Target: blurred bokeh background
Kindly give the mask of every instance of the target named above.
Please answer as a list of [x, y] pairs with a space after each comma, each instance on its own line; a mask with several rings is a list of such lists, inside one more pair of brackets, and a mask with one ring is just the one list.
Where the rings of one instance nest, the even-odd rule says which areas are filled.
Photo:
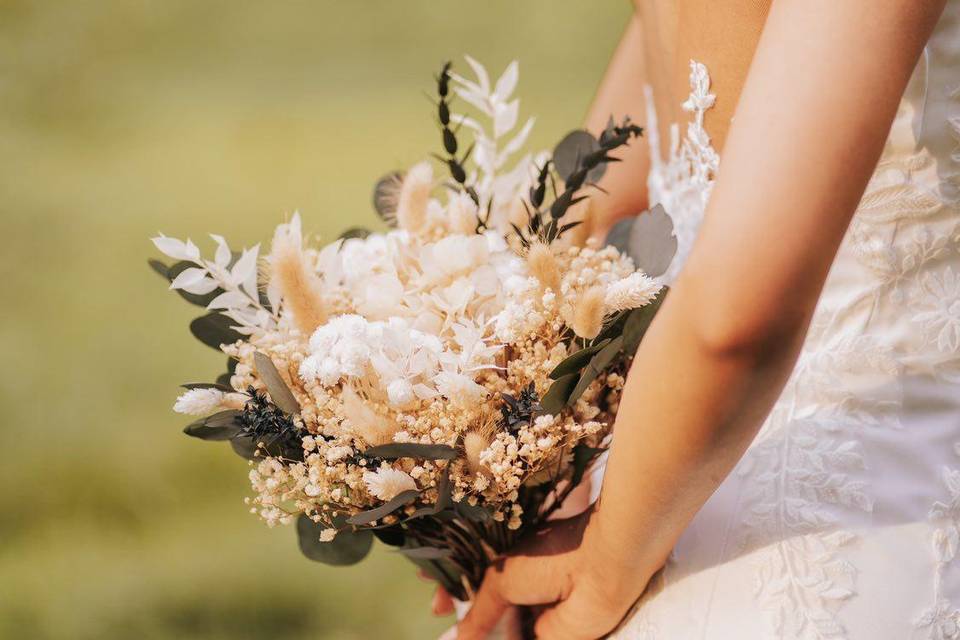
[[194, 340], [186, 329], [196, 310], [180, 300], [144, 262], [158, 255], [147, 239], [158, 231], [193, 239], [209, 254], [208, 232], [223, 233], [236, 247], [268, 239], [275, 224], [299, 208], [307, 229], [329, 240], [350, 225], [377, 226], [370, 204], [371, 183], [385, 171], [411, 164], [440, 146], [426, 95], [440, 61], [470, 52], [498, 74], [514, 56], [521, 61], [521, 115], [539, 116], [531, 146], [547, 148], [581, 119], [630, 9], [629, 3], [563, 0], [238, 2], [225, 0], [3, 0], [0, 4], [0, 277], [3, 304], [0, 308], [0, 638], [23, 639], [430, 639], [449, 624], [428, 615], [429, 586], [418, 581], [410, 564], [380, 548], [361, 566], [335, 570], [302, 559], [290, 528], [270, 530], [245, 511], [246, 466], [225, 446], [188, 439], [179, 432], [186, 420], [169, 412], [180, 382], [214, 379], [224, 359]]

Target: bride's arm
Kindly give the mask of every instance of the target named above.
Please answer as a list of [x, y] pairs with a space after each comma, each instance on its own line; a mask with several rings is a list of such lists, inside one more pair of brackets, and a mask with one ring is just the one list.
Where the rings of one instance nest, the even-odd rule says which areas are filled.
[[595, 638], [615, 625], [660, 566], [684, 528], [741, 457], [777, 397], [793, 365], [832, 260], [880, 154], [906, 84], [945, 1], [936, 0], [775, 0], [738, 106], [702, 232], [687, 265], [637, 353], [617, 419], [616, 432], [599, 505], [590, 520], [579, 549], [558, 555], [554, 561], [527, 557], [509, 558], [500, 570], [491, 572], [458, 638], [480, 638], [506, 602], [560, 602], [537, 622], [538, 638]]

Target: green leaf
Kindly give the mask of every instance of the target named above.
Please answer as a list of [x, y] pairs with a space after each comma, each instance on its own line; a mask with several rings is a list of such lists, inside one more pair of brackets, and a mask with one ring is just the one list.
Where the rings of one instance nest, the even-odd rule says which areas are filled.
[[[559, 176], [566, 182], [575, 171], [582, 165], [585, 158], [590, 154], [600, 149], [600, 144], [594, 136], [585, 130], [574, 130], [567, 134], [556, 146], [553, 152], [553, 164]], [[597, 165], [588, 174], [587, 180], [591, 182], [598, 182], [605, 172], [605, 166]]]
[[276, 367], [268, 355], [258, 351], [254, 355], [254, 361], [257, 374], [264, 383], [274, 404], [288, 414], [297, 414], [300, 410], [300, 405], [280, 375]]
[[433, 460], [451, 460], [457, 457], [457, 450], [447, 445], [437, 444], [405, 443], [389, 443], [368, 448], [364, 452], [365, 456], [390, 460], [400, 458], [415, 458]]
[[577, 384], [567, 399], [567, 406], [572, 405], [586, 389], [611, 363], [620, 353], [624, 341], [623, 336], [619, 336], [607, 344], [602, 350], [593, 357], [583, 371]]
[[430, 560], [437, 560], [447, 558], [452, 555], [452, 551], [448, 549], [444, 549], [436, 547], [423, 546], [421, 547], [401, 548], [396, 551], [411, 559]]
[[379, 507], [356, 514], [347, 519], [347, 523], [354, 525], [362, 525], [372, 523], [392, 513], [401, 507], [413, 502], [421, 493], [416, 490], [407, 490], [399, 494], [389, 501]]
[[604, 448], [597, 448], [588, 446], [584, 444], [578, 444], [573, 448], [574, 459], [572, 464], [573, 468], [573, 475], [571, 481], [572, 486], [579, 485], [592, 462], [601, 454], [607, 450]]
[[642, 307], [633, 309], [624, 326], [623, 333], [623, 351], [628, 355], [632, 356], [636, 351], [641, 341], [661, 306], [668, 292], [668, 287], [663, 287], [654, 300]]
[[226, 410], [194, 422], [184, 428], [184, 433], [192, 437], [210, 441], [219, 441], [230, 440], [241, 433], [242, 427], [238, 419], [240, 412], [236, 410]]
[[235, 392], [232, 387], [218, 383], [186, 383], [179, 386], [185, 389], [191, 390], [196, 389], [214, 389], [229, 393]]
[[484, 523], [492, 521], [493, 516], [489, 508], [481, 505], [471, 505], [465, 500], [454, 504], [456, 511], [462, 516], [472, 521], [480, 522]]
[[231, 447], [237, 455], [247, 460], [253, 460], [262, 459], [262, 456], [255, 455], [257, 451], [257, 445], [252, 435], [238, 435], [230, 440]]
[[219, 351], [221, 344], [231, 344], [245, 337], [232, 328], [233, 321], [225, 315], [214, 312], [195, 319], [190, 323], [190, 330], [193, 335], [204, 344]]
[[159, 260], [155, 259], [148, 259], [148, 264], [152, 270], [168, 281], [170, 280], [168, 273], [169, 268], [166, 264]]
[[311, 560], [334, 566], [346, 566], [356, 564], [365, 558], [371, 549], [374, 537], [372, 532], [368, 530], [341, 530], [331, 542], [320, 542], [320, 535], [326, 525], [314, 523], [306, 514], [301, 514], [297, 521], [297, 531], [299, 546], [302, 553]]
[[556, 380], [566, 375], [573, 373], [578, 373], [589, 361], [592, 356], [599, 351], [609, 343], [609, 338], [573, 353], [560, 363], [555, 368], [549, 375], [550, 378]]
[[579, 378], [579, 373], [572, 373], [562, 376], [553, 383], [544, 395], [540, 402], [543, 413], [555, 415], [560, 413], [566, 405], [570, 394], [576, 386]]

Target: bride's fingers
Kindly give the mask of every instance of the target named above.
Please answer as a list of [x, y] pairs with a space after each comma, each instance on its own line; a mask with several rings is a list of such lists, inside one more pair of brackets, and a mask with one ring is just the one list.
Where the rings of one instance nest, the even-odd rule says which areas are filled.
[[616, 619], [612, 623], [603, 615], [601, 606], [585, 597], [582, 592], [574, 591], [569, 598], [543, 612], [538, 618], [535, 624], [535, 638], [546, 640], [588, 640], [605, 636], [616, 626]]
[[432, 613], [437, 616], [446, 616], [452, 614], [454, 611], [453, 599], [445, 589], [441, 587], [438, 587], [434, 594], [432, 602]]
[[493, 571], [488, 571], [479, 591], [476, 595], [468, 612], [464, 618], [457, 626], [457, 640], [484, 640], [495, 627], [502, 617], [510, 604], [500, 595], [500, 574]]

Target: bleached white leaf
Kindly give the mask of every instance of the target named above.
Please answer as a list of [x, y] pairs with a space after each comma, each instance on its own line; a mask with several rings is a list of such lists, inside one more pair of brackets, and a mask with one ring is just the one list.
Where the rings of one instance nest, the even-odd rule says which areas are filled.
[[497, 81], [494, 91], [494, 98], [503, 102], [507, 101], [515, 89], [518, 81], [519, 73], [519, 67], [518, 63], [515, 59], [507, 67], [504, 72]]
[[189, 260], [196, 262], [200, 262], [200, 252], [197, 246], [188, 238], [185, 243], [187, 255]]
[[266, 289], [266, 293], [269, 304], [274, 313], [279, 313], [281, 298], [281, 291], [279, 286], [274, 282], [270, 282]]
[[464, 58], [471, 67], [476, 75], [479, 86], [484, 95], [490, 95], [491, 86], [489, 76], [484, 66], [469, 55], [465, 55]]
[[504, 147], [500, 153], [497, 160], [498, 168], [503, 165], [507, 158], [521, 149], [525, 143], [533, 127], [535, 120], [534, 118], [529, 118], [521, 129]]
[[230, 276], [231, 280], [235, 285], [240, 286], [254, 299], [256, 296], [256, 273], [259, 245], [255, 245], [253, 248], [244, 250], [241, 256], [231, 271]]
[[494, 137], [498, 138], [513, 129], [517, 122], [519, 109], [519, 100], [515, 100], [508, 103], [496, 105], [496, 113], [494, 121]]
[[247, 306], [250, 302], [249, 298], [239, 291], [226, 291], [215, 298], [208, 304], [207, 308], [211, 310], [218, 309], [224, 309], [241, 308]]
[[178, 239], [161, 235], [151, 239], [158, 250], [169, 257], [179, 260], [195, 261], [199, 256], [198, 252], [194, 252], [190, 247], [197, 248], [188, 241], [189, 245]]
[[493, 117], [494, 115], [488, 100], [480, 94], [457, 88], [455, 91], [459, 97], [482, 112], [489, 117]]
[[224, 237], [216, 234], [210, 234], [211, 238], [218, 244], [215, 254], [214, 261], [216, 265], [222, 269], [226, 269], [229, 264], [232, 255], [228, 245]]
[[179, 273], [171, 283], [169, 288], [187, 290], [187, 288], [203, 280], [207, 274], [207, 270], [202, 268], [194, 267], [186, 269]]
[[219, 285], [217, 281], [211, 278], [204, 278], [189, 285], [181, 287], [181, 289], [189, 293], [197, 295], [205, 295], [210, 293], [217, 289]]
[[462, 125], [474, 131], [483, 134], [483, 127], [475, 120], [466, 115], [454, 113], [455, 114], [451, 114], [451, 122], [456, 125]]

